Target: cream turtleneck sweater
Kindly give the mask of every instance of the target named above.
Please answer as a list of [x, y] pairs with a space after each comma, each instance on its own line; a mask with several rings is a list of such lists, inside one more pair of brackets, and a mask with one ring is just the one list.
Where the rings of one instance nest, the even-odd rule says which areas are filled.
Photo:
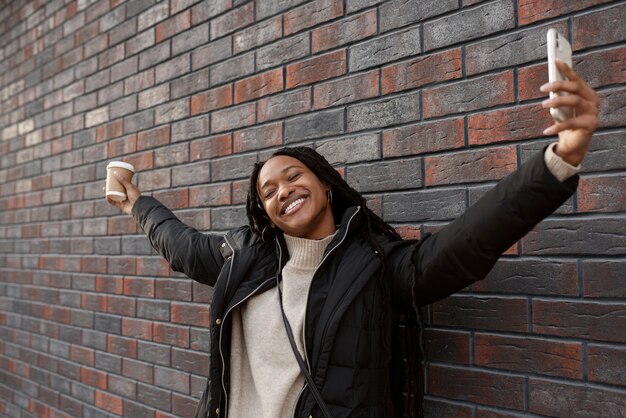
[[[274, 288], [251, 298], [232, 312], [232, 326], [230, 370], [230, 387], [228, 403], [228, 418], [272, 418], [293, 416], [295, 406], [305, 381], [290, 345], [281, 313], [278, 289]], [[309, 289], [313, 275], [323, 256], [324, 251], [334, 236], [334, 234], [320, 240], [311, 240], [284, 235], [290, 257], [282, 271], [283, 305], [301, 355], [305, 356], [304, 343], [304, 323]]]

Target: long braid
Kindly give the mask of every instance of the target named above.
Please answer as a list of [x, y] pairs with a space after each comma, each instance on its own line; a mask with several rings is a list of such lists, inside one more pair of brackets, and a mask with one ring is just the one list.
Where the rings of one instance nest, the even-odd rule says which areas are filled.
[[[383, 234], [394, 240], [402, 239], [398, 233], [367, 206], [366, 199], [346, 182], [324, 157], [311, 148], [305, 147], [280, 148], [272, 156], [284, 155], [296, 158], [308, 167], [321, 181], [330, 186], [333, 198], [332, 208], [335, 219], [340, 219], [346, 209], [353, 206], [359, 206], [365, 217], [367, 226], [367, 239], [381, 262], [381, 267], [377, 281], [381, 294], [383, 315], [379, 318], [384, 332], [392, 332], [392, 339], [395, 339], [394, 335], [395, 330], [388, 330], [385, 326], [387, 315], [392, 313], [390, 302], [389, 287], [385, 282], [385, 276], [386, 258], [383, 250], [375, 238], [375, 234]], [[264, 163], [256, 163], [250, 178], [250, 185], [246, 203], [246, 208], [249, 224], [252, 230], [263, 239], [272, 238], [269, 218], [263, 209], [262, 202], [257, 191], [257, 182], [260, 171]], [[410, 343], [411, 335], [405, 335], [404, 344], [400, 344], [398, 348], [404, 348], [407, 363], [408, 375], [408, 403], [404, 410], [412, 416], [415, 411], [421, 417], [421, 406], [418, 398], [422, 393], [414, 393], [411, 383], [411, 377], [415, 372], [415, 351]], [[386, 364], [391, 360], [400, 364], [402, 360], [392, 354], [392, 349], [388, 343], [388, 338], [383, 334], [383, 347]], [[389, 388], [385, 386], [385, 398], [386, 400]], [[407, 320], [406, 328], [411, 327], [411, 321]], [[423, 378], [417, 377], [420, 384]], [[417, 330], [411, 329], [411, 334]], [[418, 336], [421, 341], [421, 332]]]

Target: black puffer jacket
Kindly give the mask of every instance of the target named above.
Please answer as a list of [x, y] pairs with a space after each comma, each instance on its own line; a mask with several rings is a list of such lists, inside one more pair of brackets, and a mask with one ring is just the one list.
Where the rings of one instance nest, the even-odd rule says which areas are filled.
[[[578, 181], [577, 175], [561, 183], [548, 171], [541, 152], [496, 186], [460, 217], [440, 231], [419, 241], [394, 241], [384, 236], [377, 237], [386, 258], [385, 281], [379, 281], [381, 263], [363, 232], [365, 228], [359, 208], [351, 208], [344, 214], [339, 231], [328, 247], [322, 262], [313, 278], [307, 306], [305, 329], [307, 356], [314, 380], [333, 417], [395, 417], [399, 409], [392, 399], [390, 353], [394, 315], [387, 311], [402, 312], [441, 299], [484, 277], [503, 252], [562, 204], [575, 191]], [[211, 310], [209, 382], [197, 409], [196, 417], [216, 417], [228, 415], [229, 366], [231, 311], [248, 299], [276, 285], [277, 272], [286, 263], [288, 255], [284, 241], [280, 235], [274, 241], [264, 242], [246, 226], [222, 236], [201, 233], [183, 224], [166, 208], [153, 198], [141, 197], [133, 207], [133, 215], [148, 236], [153, 247], [169, 261], [172, 268], [195, 280], [215, 287]], [[322, 416], [310, 393], [305, 387], [298, 402], [295, 417]]]

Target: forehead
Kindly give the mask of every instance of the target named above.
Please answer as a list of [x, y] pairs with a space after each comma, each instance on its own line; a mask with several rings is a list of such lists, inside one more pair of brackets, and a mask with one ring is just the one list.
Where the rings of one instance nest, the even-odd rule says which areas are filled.
[[265, 162], [259, 173], [257, 183], [257, 187], [262, 187], [266, 183], [278, 178], [286, 172], [291, 167], [298, 167], [310, 171], [302, 162], [295, 158], [288, 156], [279, 155], [271, 158]]

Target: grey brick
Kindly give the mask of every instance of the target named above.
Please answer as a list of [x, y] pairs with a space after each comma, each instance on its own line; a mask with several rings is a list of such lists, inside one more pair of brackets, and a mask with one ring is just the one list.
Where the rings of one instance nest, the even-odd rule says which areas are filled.
[[175, 36], [172, 40], [172, 54], [175, 55], [195, 48], [201, 45], [208, 43], [209, 39], [209, 25], [207, 23], [193, 28]]
[[466, 207], [466, 195], [464, 189], [457, 188], [455, 189], [431, 190], [424, 190], [399, 194], [395, 193], [384, 196], [383, 208], [384, 218], [386, 222], [415, 222], [438, 221], [448, 220], [456, 218], [464, 212]]
[[421, 159], [417, 158], [391, 161], [385, 161], [347, 167], [346, 172], [346, 179], [353, 188], [360, 192], [370, 192], [412, 188], [420, 187], [422, 183], [421, 174]]
[[126, 55], [128, 56], [136, 54], [149, 48], [155, 45], [155, 30], [146, 30], [126, 42]]
[[211, 128], [211, 134], [252, 125], [255, 121], [256, 115], [256, 108], [254, 103], [248, 103], [218, 111], [212, 112], [210, 124]]
[[134, 113], [138, 110], [137, 99], [137, 95], [133, 95], [125, 97], [115, 101], [110, 104], [110, 118], [113, 120]]
[[285, 122], [284, 135], [284, 142], [289, 143], [302, 141], [315, 138], [319, 138], [331, 135], [336, 135], [345, 132], [344, 121], [344, 109], [334, 109], [328, 111], [316, 112], [307, 114], [290, 119]]
[[153, 6], [158, 0], [131, 0], [126, 3], [126, 14], [127, 18], [135, 16], [149, 8]]
[[499, 0], [494, 2], [488, 2], [477, 7], [461, 11], [453, 15], [444, 17], [424, 24], [424, 47], [426, 51], [484, 36], [515, 27], [515, 6], [512, 0]]
[[134, 36], [137, 32], [137, 19], [133, 18], [125, 21], [121, 24], [117, 26], [114, 30], [109, 33], [109, 46], [115, 45]]
[[85, 94], [95, 90], [99, 89], [108, 85], [110, 81], [110, 69], [106, 69], [97, 73], [96, 73], [89, 77], [85, 81]]
[[372, 134], [356, 135], [343, 138], [334, 138], [326, 141], [315, 143], [315, 150], [322, 155], [332, 164], [344, 164], [372, 160], [379, 158], [381, 153], [380, 136], [377, 132]]
[[211, 86], [215, 86], [254, 73], [254, 53], [250, 52], [250, 53], [245, 54], [212, 66], [210, 70], [210, 78]]
[[[164, 366], [170, 366], [171, 351], [171, 347], [166, 345], [157, 344], [150, 342], [138, 341], [137, 345], [138, 353], [138, 359], [149, 363], [156, 364]], [[155, 370], [155, 379], [156, 377], [156, 368]]]
[[174, 99], [192, 94], [209, 88], [209, 69], [204, 69], [173, 80], [171, 83], [171, 98]]
[[210, 162], [206, 161], [202, 161], [202, 162], [190, 164], [186, 164], [180, 167], [174, 167], [172, 170], [172, 187], [187, 185], [207, 183], [210, 181]]
[[223, 60], [232, 56], [232, 37], [224, 37], [196, 49], [192, 53], [192, 69], [194, 70], [205, 67], [212, 64]]
[[[382, 3], [380, 7], [380, 31], [384, 32], [398, 28], [405, 25], [422, 21], [458, 8], [459, 4], [457, 0], [393, 0]], [[348, 1], [348, 9], [350, 9], [350, 3], [356, 3]]]
[[420, 119], [420, 109], [419, 92], [389, 98], [381, 99], [375, 101], [349, 106], [347, 110], [347, 127], [348, 131], [355, 131], [382, 127], [414, 121]]
[[98, 92], [98, 107], [109, 103], [123, 96], [123, 83], [124, 82], [120, 81], [115, 84], [110, 84], [105, 88]]
[[301, 4], [307, 0], [257, 0], [256, 5], [256, 20], [262, 20], [267, 17], [277, 14], [290, 8], [296, 5]]
[[98, 368], [112, 373], [121, 374], [122, 370], [122, 359], [120, 356], [100, 351], [96, 351], [95, 356], [95, 366]]
[[308, 112], [311, 108], [311, 90], [308, 86], [304, 88], [298, 89], [267, 97], [259, 101], [258, 108], [258, 122], [263, 122], [271, 120], [279, 119], [301, 113]]
[[119, 237], [99, 237], [94, 239], [94, 252], [97, 254], [107, 254], [116, 255], [121, 253], [121, 246]]
[[169, 2], [162, 1], [157, 4], [148, 10], [141, 13], [138, 17], [138, 31], [142, 31], [147, 28], [156, 24], [159, 22], [164, 20], [169, 17]]
[[171, 392], [151, 386], [146, 385], [138, 382], [137, 389], [137, 400], [145, 404], [167, 411], [171, 411]]
[[262, 70], [302, 58], [310, 54], [310, 37], [309, 33], [303, 33], [298, 35], [283, 39], [261, 48], [257, 50], [256, 55], [257, 71]]
[[179, 77], [191, 71], [190, 54], [184, 54], [161, 64], [157, 65], [155, 79], [157, 84], [170, 79]]
[[155, 84], [154, 69], [149, 69], [132, 76], [128, 78], [124, 81], [124, 94], [126, 95], [140, 91], [150, 87]]
[[350, 60], [349, 67], [349, 71], [353, 72], [383, 64], [413, 55], [419, 54], [421, 51], [419, 28], [410, 28], [405, 30], [374, 38], [349, 48]]
[[170, 317], [170, 301], [163, 301], [143, 300], [139, 299], [137, 303], [137, 317], [142, 318], [164, 321], [169, 321]]
[[466, 70], [468, 74], [474, 74], [508, 66], [517, 65], [546, 57], [546, 33], [549, 28], [554, 28], [563, 33], [567, 33], [567, 25], [565, 21], [561, 21], [529, 29], [519, 31], [467, 45], [466, 50]]
[[[101, 332], [88, 329], [82, 329], [82, 342], [81, 344], [85, 347], [93, 348], [93, 349], [102, 351], [106, 350], [107, 346], [107, 339], [106, 334]], [[88, 312], [89, 315], [87, 317], [88, 323], [93, 327], [93, 322], [94, 312]], [[86, 328], [89, 326], [85, 326], [82, 328]]]
[[[107, 389], [112, 392], [124, 396], [125, 398], [129, 398], [133, 399], [136, 398], [136, 383], [134, 380], [125, 378], [111, 373], [108, 377], [107, 385]], [[127, 410], [123, 411], [127, 414]]]
[[181, 119], [189, 116], [190, 110], [189, 100], [185, 98], [174, 101], [171, 101], [155, 108], [155, 125], [166, 123]]
[[181, 143], [158, 148], [154, 152], [154, 168], [175, 165], [179, 165], [189, 161], [189, 147], [187, 143]]
[[150, 128], [154, 125], [154, 110], [149, 109], [144, 111], [128, 116], [124, 118], [124, 134], [126, 134], [143, 130]]
[[188, 394], [190, 385], [189, 374], [184, 372], [156, 366], [154, 370], [155, 385], [177, 392]]
[[122, 7], [118, 7], [113, 10], [105, 15], [100, 19], [100, 32], [106, 32], [115, 26], [116, 26], [123, 22], [125, 18], [125, 5], [120, 6]]
[[258, 47], [280, 38], [282, 34], [282, 21], [280, 16], [263, 21], [257, 24], [233, 34], [233, 47], [235, 54]]
[[207, 115], [202, 115], [176, 122], [171, 125], [171, 142], [184, 141], [208, 135], [209, 133], [209, 120]]
[[257, 160], [257, 156], [253, 154], [249, 155], [236, 155], [213, 160], [211, 164], [212, 181], [231, 180], [237, 178], [247, 178], [251, 172], [254, 164]]
[[144, 109], [152, 107], [168, 101], [170, 98], [170, 83], [164, 83], [148, 89], [142, 91], [137, 95], [138, 108], [143, 110]]
[[154, 65], [165, 61], [170, 58], [171, 54], [170, 47], [170, 40], [167, 40], [156, 45], [140, 53], [139, 58], [139, 70], [143, 70]]
[[222, 208], [215, 208], [211, 209], [211, 216], [212, 222], [211, 226], [213, 230], [221, 231], [230, 230], [247, 224], [247, 217], [244, 207], [226, 207]]
[[101, 313], [96, 313], [94, 319], [94, 329], [105, 332], [115, 334], [121, 334], [121, 319], [119, 316], [115, 316]]

